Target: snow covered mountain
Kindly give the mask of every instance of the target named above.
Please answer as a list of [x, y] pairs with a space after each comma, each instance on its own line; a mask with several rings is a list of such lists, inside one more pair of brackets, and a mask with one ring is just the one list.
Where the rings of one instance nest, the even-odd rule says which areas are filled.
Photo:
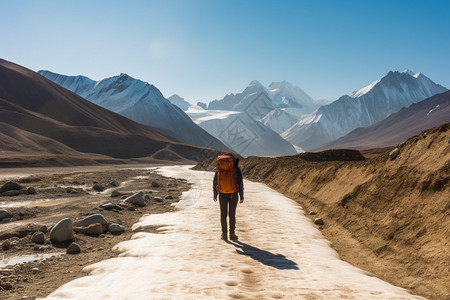
[[196, 123], [211, 134], [219, 139], [230, 148], [245, 157], [254, 155], [259, 156], [269, 156], [292, 155], [297, 153], [293, 146], [281, 137], [278, 133], [251, 117], [248, 113], [236, 111], [222, 110], [205, 110], [198, 107], [190, 107], [187, 113]]
[[173, 105], [175, 105], [184, 111], [187, 111], [190, 106], [193, 106], [183, 98], [176, 94], [175, 94], [166, 99], [168, 99]]
[[314, 151], [321, 151], [329, 149], [366, 149], [390, 146], [400, 143], [413, 136], [417, 135], [424, 130], [450, 122], [450, 91], [435, 95], [422, 101], [413, 104], [407, 108], [403, 108], [385, 119], [370, 126], [356, 129], [352, 131], [348, 134], [338, 139], [315, 148]]
[[269, 127], [274, 131], [280, 134], [287, 130], [288, 129], [294, 124], [298, 121], [298, 118], [282, 109], [276, 108], [268, 113], [261, 121], [262, 123], [268, 127]]
[[269, 96], [274, 104], [281, 108], [296, 108], [307, 114], [312, 112], [319, 107], [314, 100], [306, 93], [300, 88], [286, 81], [280, 82], [274, 82], [270, 84], [268, 90]]
[[435, 83], [424, 75], [420, 73], [414, 73], [408, 70], [403, 71], [405, 72], [391, 71], [378, 80], [367, 86], [355, 92], [351, 95], [346, 95], [327, 105], [322, 106], [313, 113], [299, 121], [283, 133], [282, 137], [305, 150], [310, 150], [320, 145], [336, 139], [359, 127], [366, 127], [386, 118], [391, 114], [397, 112], [403, 107], [407, 107], [412, 104], [423, 100], [436, 94], [447, 91], [447, 89], [440, 85]]
[[240, 111], [244, 112], [250, 109], [253, 109], [259, 105], [260, 113], [264, 113], [264, 115], [254, 119], [261, 120], [267, 113], [276, 108], [290, 108], [298, 110], [302, 114], [307, 114], [312, 112], [320, 106], [307, 94], [303, 90], [297, 86], [295, 86], [286, 81], [270, 83], [268, 89], [259, 82], [254, 80], [245, 88], [243, 92], [235, 94], [228, 94], [223, 99], [211, 101], [208, 106], [208, 109], [215, 110], [227, 110]]
[[120, 114], [139, 123], [149, 126], [169, 135], [181, 141], [196, 145], [224, 150], [229, 150], [225, 145], [198, 126], [179, 108], [168, 101], [156, 87], [140, 80], [135, 79], [125, 74], [104, 79], [96, 82], [84, 76], [67, 76], [54, 73], [47, 71], [38, 71], [39, 74], [51, 80], [57, 84], [76, 93], [86, 99], [94, 103], [107, 109]]

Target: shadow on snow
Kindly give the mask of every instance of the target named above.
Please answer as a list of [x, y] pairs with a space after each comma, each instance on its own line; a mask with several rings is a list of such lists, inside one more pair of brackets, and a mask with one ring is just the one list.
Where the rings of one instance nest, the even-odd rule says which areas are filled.
[[268, 251], [257, 248], [247, 244], [240, 241], [227, 241], [227, 243], [231, 244], [237, 248], [236, 250], [239, 254], [248, 256], [255, 260], [260, 262], [268, 266], [283, 270], [292, 269], [298, 270], [299, 269], [297, 265], [293, 260], [287, 259], [284, 255], [280, 254], [275, 254]]

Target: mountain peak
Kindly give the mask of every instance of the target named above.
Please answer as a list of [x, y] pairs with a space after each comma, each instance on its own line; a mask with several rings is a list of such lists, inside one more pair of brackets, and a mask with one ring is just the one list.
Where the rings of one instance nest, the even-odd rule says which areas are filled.
[[258, 80], [254, 80], [250, 82], [249, 87], [252, 86], [263, 87], [263, 86]]
[[406, 69], [401, 73], [405, 73], [415, 77], [415, 73], [411, 70], [410, 69]]

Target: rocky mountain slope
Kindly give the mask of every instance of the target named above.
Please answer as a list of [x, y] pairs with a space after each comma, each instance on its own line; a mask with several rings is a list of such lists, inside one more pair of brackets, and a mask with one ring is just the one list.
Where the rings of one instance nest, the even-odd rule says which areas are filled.
[[97, 82], [83, 76], [67, 76], [46, 71], [39, 71], [38, 73], [67, 89], [72, 91], [84, 98], [107, 109], [122, 115], [137, 122], [151, 127], [161, 132], [171, 136], [181, 141], [195, 145], [215, 148], [223, 150], [229, 150], [226, 146], [197, 125], [179, 108], [166, 99], [156, 87], [140, 80], [135, 79], [125, 74], [104, 79]]
[[435, 95], [429, 98], [402, 109], [398, 112], [391, 115], [387, 118], [370, 126], [356, 129], [348, 134], [336, 140], [318, 147], [313, 151], [320, 151], [328, 149], [367, 149], [371, 148], [391, 146], [402, 142], [408, 138], [418, 134], [422, 131], [442, 124], [450, 122], [450, 91]]
[[447, 89], [440, 85], [435, 83], [423, 74], [419, 73], [415, 74], [407, 70], [401, 73], [399, 72], [389, 72], [380, 79], [350, 95], [346, 95], [327, 105], [322, 106], [316, 111], [298, 122], [282, 134], [284, 138], [293, 144], [298, 146], [306, 150], [310, 150], [340, 137], [359, 127], [366, 127], [384, 119], [402, 108], [423, 100], [439, 93], [447, 91]]
[[293, 146], [288, 142], [281, 138], [280, 135], [262, 123], [253, 119], [248, 113], [236, 111], [206, 110], [192, 107], [186, 112], [199, 126], [218, 138], [226, 145], [237, 153], [245, 157], [253, 155], [266, 156], [274, 156], [294, 154], [297, 153]]
[[245, 88], [243, 92], [235, 94], [233, 93], [226, 95], [223, 99], [211, 101], [206, 109], [215, 110], [224, 110], [239, 111], [243, 112], [255, 109], [255, 106], [259, 106], [260, 110], [259, 114], [255, 115], [255, 119], [258, 120], [262, 119], [267, 113], [276, 108], [291, 108], [296, 110], [300, 113], [305, 114], [313, 112], [319, 105], [306, 93], [300, 88], [286, 81], [271, 83], [267, 88], [258, 81], [254, 80]]
[[90, 161], [89, 163], [96, 161], [111, 162], [118, 159], [145, 158], [155, 161], [161, 160], [168, 161], [193, 161], [202, 159], [203, 148], [182, 143], [170, 137], [148, 127], [137, 123], [94, 104], [67, 90], [34, 72], [23, 67], [4, 60], [0, 60], [0, 125], [2, 129], [0, 135], [0, 152], [1, 164], [12, 165], [33, 161], [36, 165], [55, 164], [71, 164]]
[[[331, 150], [314, 153], [304, 153], [293, 156], [270, 158], [252, 157], [242, 160], [240, 166], [245, 178], [255, 181], [260, 181], [298, 201], [306, 212], [311, 212], [311, 219], [320, 218], [324, 221], [322, 232], [331, 242], [342, 258], [382, 279], [411, 290], [415, 293], [431, 299], [445, 299], [448, 295], [448, 284], [450, 276], [446, 262], [450, 260], [450, 221], [448, 217], [450, 210], [449, 198], [450, 190], [450, 122], [428, 130], [401, 143], [397, 157], [390, 155], [393, 147], [360, 151], [354, 150]], [[210, 159], [198, 165], [198, 169], [210, 169], [214, 164], [214, 160]], [[245, 201], [251, 201], [250, 194]]]

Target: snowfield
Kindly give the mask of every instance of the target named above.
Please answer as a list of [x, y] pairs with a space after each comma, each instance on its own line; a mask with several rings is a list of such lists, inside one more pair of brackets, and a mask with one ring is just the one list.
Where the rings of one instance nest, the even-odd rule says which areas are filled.
[[[212, 199], [212, 172], [190, 171], [188, 166], [173, 166], [158, 169], [163, 175], [187, 179], [193, 183], [192, 189], [184, 193], [177, 212], [144, 216], [133, 228], [137, 231], [132, 240], [115, 245], [114, 249], [121, 252], [119, 257], [102, 261], [85, 268], [89, 275], [64, 284], [46, 299], [226, 299], [231, 298], [260, 299], [423, 299], [412, 295], [408, 291], [385, 282], [339, 259], [337, 254], [296, 203], [262, 184], [245, 181], [245, 202], [237, 207], [237, 228], [238, 242], [225, 242], [220, 240], [219, 207]], [[143, 232], [147, 228], [157, 228], [157, 233]]]

